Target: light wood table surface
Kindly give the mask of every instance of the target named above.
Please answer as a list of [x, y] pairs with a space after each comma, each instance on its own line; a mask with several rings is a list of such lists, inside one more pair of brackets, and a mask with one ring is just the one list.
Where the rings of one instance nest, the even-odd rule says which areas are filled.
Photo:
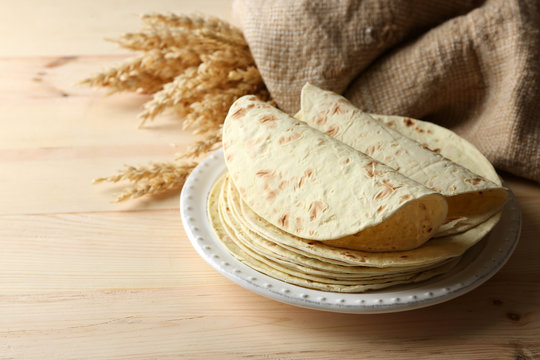
[[120, 185], [91, 185], [92, 178], [113, 174], [125, 164], [134, 165], [169, 159], [189, 144], [190, 136], [181, 130], [179, 122], [172, 116], [163, 116], [139, 130], [137, 116], [148, 97], [130, 94], [107, 96], [105, 91], [76, 87], [74, 83], [127, 57], [129, 53], [102, 39], [140, 28], [139, 14], [147, 12], [207, 13], [231, 20], [230, 1], [195, 0], [121, 1], [96, 0], [81, 2], [62, 0], [33, 1], [1, 2], [0, 7], [0, 258], [0, 359], [398, 359], [540, 359], [540, 185], [503, 174], [519, 201], [524, 221], [519, 245], [507, 265], [489, 281], [472, 292], [446, 303], [419, 310], [393, 314], [359, 315], [320, 312], [282, 304], [250, 292], [221, 276], [199, 257], [188, 241], [179, 218], [178, 193], [156, 199], [114, 204], [110, 202]]

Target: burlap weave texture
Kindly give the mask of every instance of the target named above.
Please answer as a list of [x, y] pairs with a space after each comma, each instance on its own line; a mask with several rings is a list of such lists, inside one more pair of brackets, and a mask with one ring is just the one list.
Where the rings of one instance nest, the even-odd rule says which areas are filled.
[[370, 112], [408, 116], [437, 123], [453, 130], [473, 143], [500, 169], [540, 182], [540, 1], [494, 0], [478, 1], [406, 0], [322, 1], [296, 0], [235, 0], [233, 7], [235, 16], [243, 30], [258, 67], [273, 98], [282, 110], [292, 113], [298, 110], [300, 90], [306, 81], [343, 94], [361, 109]]

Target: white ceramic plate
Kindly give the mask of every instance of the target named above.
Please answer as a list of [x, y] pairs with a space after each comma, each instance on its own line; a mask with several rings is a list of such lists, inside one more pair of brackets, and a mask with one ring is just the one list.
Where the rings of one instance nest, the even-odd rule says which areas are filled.
[[234, 282], [252, 291], [278, 301], [302, 307], [328, 311], [352, 313], [378, 313], [404, 311], [429, 306], [453, 299], [474, 289], [492, 277], [506, 262], [512, 253], [519, 239], [521, 224], [519, 208], [516, 200], [512, 193], [504, 209], [501, 220], [485, 239], [467, 252], [458, 266], [449, 273], [421, 283], [393, 287], [381, 290], [357, 294], [344, 294], [315, 290], [292, 285], [265, 275], [245, 265], [234, 258], [221, 244], [214, 234], [207, 216], [207, 200], [211, 187], [226, 168], [222, 150], [218, 150], [197, 166], [187, 180], [180, 197], [180, 209], [182, 221], [189, 239], [201, 257], [222, 274]]

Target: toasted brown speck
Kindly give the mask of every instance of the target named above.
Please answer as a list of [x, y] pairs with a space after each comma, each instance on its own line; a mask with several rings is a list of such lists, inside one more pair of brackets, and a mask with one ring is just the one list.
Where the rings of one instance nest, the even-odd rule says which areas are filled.
[[280, 137], [278, 141], [280, 145], [283, 145], [290, 142], [298, 139], [302, 137], [303, 136], [299, 133], [295, 133], [289, 136], [284, 136]]
[[339, 131], [339, 127], [335, 126], [334, 126], [330, 128], [326, 131], [326, 135], [327, 134], [331, 136], [333, 136]]
[[309, 208], [309, 212], [310, 220], [313, 221], [317, 219], [328, 206], [323, 202], [321, 201], [315, 201], [310, 204]]
[[412, 195], [408, 194], [401, 196], [400, 199], [400, 203], [402, 203], [411, 199], [412, 197]]
[[289, 214], [285, 213], [278, 219], [278, 223], [281, 227], [288, 228], [288, 215]]
[[415, 123], [412, 119], [408, 118], [404, 118], [403, 120], [406, 126], [409, 127], [414, 126], [415, 124]]
[[379, 175], [380, 173], [381, 172], [376, 169], [376, 162], [374, 161], [372, 161], [365, 165], [364, 168], [366, 170], [368, 177], [373, 177]]
[[237, 110], [230, 116], [235, 119], [236, 119], [241, 117], [245, 115], [247, 112], [246, 108], [241, 108]]
[[279, 119], [274, 115], [263, 115], [259, 120], [260, 123], [272, 128], [277, 126], [275, 122]]
[[482, 178], [473, 178], [469, 179], [466, 179], [465, 181], [472, 184], [472, 185], [476, 185], [484, 181]]
[[266, 199], [269, 201], [273, 201], [277, 194], [278, 193], [267, 184], [265, 184], [264, 188], [266, 196]]
[[335, 114], [340, 114], [344, 112], [343, 109], [339, 103], [336, 103], [333, 108], [332, 113]]
[[274, 177], [274, 171], [269, 169], [264, 169], [256, 172], [256, 176], [263, 177]]
[[403, 186], [401, 185], [395, 186], [390, 183], [388, 179], [384, 179], [382, 182], [384, 189], [377, 194], [375, 198], [380, 200], [385, 198], [401, 187]]
[[375, 151], [375, 149], [376, 149], [374, 145], [369, 146], [366, 150], [366, 154], [368, 155], [372, 155]]

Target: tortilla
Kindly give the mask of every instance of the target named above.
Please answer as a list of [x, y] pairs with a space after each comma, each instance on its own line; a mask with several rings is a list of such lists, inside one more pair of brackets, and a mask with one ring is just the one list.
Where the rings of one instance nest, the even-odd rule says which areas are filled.
[[[440, 147], [429, 146], [424, 142], [418, 142], [394, 129], [396, 117], [387, 122], [385, 117], [379, 116], [380, 121], [354, 107], [348, 100], [338, 94], [318, 88], [307, 83], [302, 90], [301, 101], [301, 110], [296, 116], [310, 125], [400, 172], [406, 176], [445, 196], [448, 203], [448, 217], [444, 225], [439, 228], [435, 236], [443, 236], [458, 233], [474, 227], [501, 210], [507, 199], [507, 191], [498, 182], [494, 182], [442, 156]], [[418, 126], [418, 121], [410, 118], [401, 118], [402, 125], [400, 129], [407, 128], [409, 137], [415, 132], [421, 134], [426, 130]], [[449, 131], [443, 132], [434, 127], [429, 138], [438, 140], [442, 143], [449, 143], [448, 137]]]
[[304, 239], [325, 241], [339, 247], [372, 251], [396, 251], [416, 248], [426, 242], [446, 218], [447, 209], [446, 200], [437, 192], [422, 185], [364, 154], [251, 96], [243, 96], [231, 106], [223, 127], [223, 145], [226, 163], [232, 180], [239, 192], [242, 199], [252, 210], [271, 224], [285, 232]]
[[321, 290], [346, 293], [359, 292], [384, 288], [395, 285], [423, 281], [449, 271], [459, 262], [459, 257], [438, 266], [416, 272], [383, 276], [379, 278], [347, 279], [337, 279], [327, 274], [320, 274], [314, 275], [304, 269], [297, 269], [284, 266], [256, 253], [249, 247], [238, 241], [238, 233], [229, 227], [220, 215], [220, 211], [227, 208], [219, 206], [219, 194], [223, 191], [224, 176], [213, 185], [208, 201], [208, 215], [213, 229], [217, 237], [233, 256], [250, 267], [262, 273], [291, 284], [298, 285], [303, 287]]
[[470, 248], [479, 242], [492, 228], [498, 222], [500, 217], [499, 213], [478, 226], [465, 232], [450, 236], [432, 239], [427, 242], [420, 247], [410, 250], [402, 251], [370, 252], [340, 248], [328, 245], [326, 242], [303, 239], [283, 231], [267, 222], [251, 210], [240, 198], [238, 192], [233, 185], [230, 189], [228, 205], [232, 212], [236, 212], [238, 220], [243, 222], [245, 226], [265, 239], [280, 245], [292, 251], [308, 256], [328, 261], [335, 260], [342, 264], [379, 268], [402, 267], [416, 267], [427, 266], [443, 262], [449, 259], [461, 256]]
[[299, 268], [311, 273], [325, 274], [334, 278], [354, 278], [361, 279], [386, 278], [390, 276], [403, 275], [415, 273], [432, 268], [436, 265], [440, 265], [447, 260], [444, 259], [436, 264], [427, 263], [427, 265], [399, 266], [383, 268], [372, 267], [363, 265], [359, 266], [354, 266], [345, 263], [341, 264], [336, 264], [312, 254], [303, 254], [291, 250], [277, 243], [265, 238], [252, 230], [246, 224], [233, 201], [235, 197], [232, 183], [226, 177], [220, 190], [219, 203], [220, 219], [235, 233], [234, 238], [243, 244], [266, 258], [290, 267]]

